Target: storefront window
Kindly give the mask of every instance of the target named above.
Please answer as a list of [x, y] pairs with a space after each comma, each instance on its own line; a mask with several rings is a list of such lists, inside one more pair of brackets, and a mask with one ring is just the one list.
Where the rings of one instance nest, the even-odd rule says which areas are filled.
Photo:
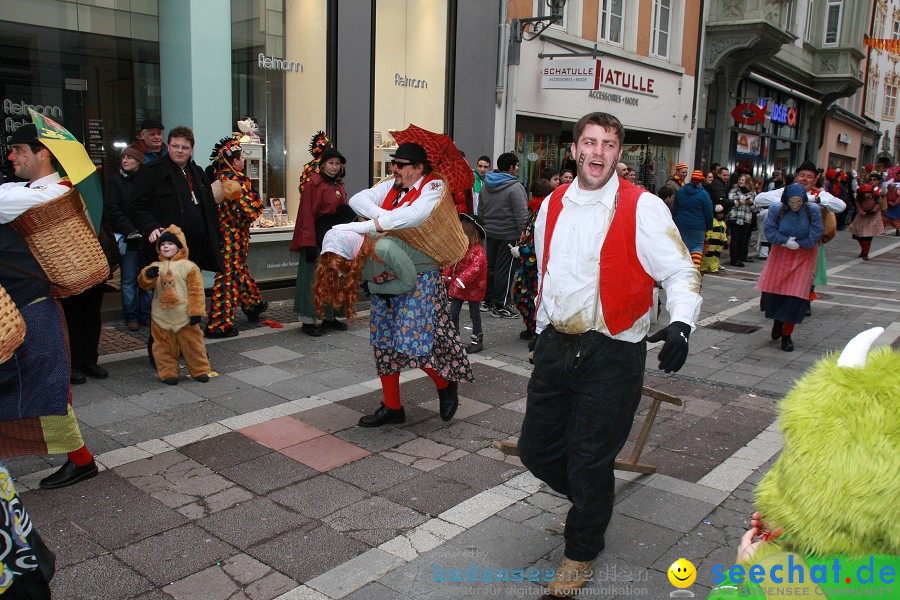
[[431, 131], [443, 132], [445, 124], [445, 84], [447, 68], [446, 52], [448, 19], [448, 0], [378, 0], [375, 29], [375, 83], [374, 130], [375, 162], [373, 172], [375, 181], [388, 174], [389, 153], [397, 146], [390, 133], [414, 124]]
[[308, 149], [309, 141], [316, 131], [325, 129], [327, 0], [232, 0], [233, 131], [239, 131], [239, 122], [251, 118], [258, 126], [259, 143], [243, 143], [258, 160], [247, 162], [247, 170], [262, 194], [267, 206], [264, 217], [271, 221], [276, 221], [272, 204], [281, 205], [280, 198], [285, 199], [288, 217], [295, 215], [299, 204], [298, 180], [303, 167], [311, 158]]
[[30, 106], [60, 123], [85, 144], [92, 159], [106, 173], [114, 173], [118, 167], [118, 149], [136, 139], [137, 125], [145, 117], [161, 118], [160, 75], [158, 42], [142, 39], [132, 39], [0, 20], [0, 54], [4, 57], [0, 88], [3, 112], [0, 166], [7, 176], [11, 175], [6, 162], [8, 138], [16, 128], [31, 120], [26, 108]]
[[789, 169], [795, 168], [800, 144], [798, 137], [805, 116], [802, 104], [796, 97], [751, 81], [743, 81], [740, 86], [738, 96], [751, 108], [761, 108], [765, 117], [762, 124], [753, 116], [753, 111], [748, 109], [745, 122], [737, 121], [732, 129], [730, 138], [731, 150], [732, 170], [737, 173], [747, 173], [754, 177], [764, 177], [776, 168]]

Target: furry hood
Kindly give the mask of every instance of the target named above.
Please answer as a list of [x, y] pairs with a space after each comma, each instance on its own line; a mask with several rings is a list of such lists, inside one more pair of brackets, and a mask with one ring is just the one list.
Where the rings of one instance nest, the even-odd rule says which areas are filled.
[[757, 507], [771, 529], [783, 525], [785, 533], [778, 543], [785, 549], [807, 555], [841, 554], [851, 556], [900, 553], [900, 521], [897, 509], [897, 495], [900, 485], [900, 353], [888, 347], [869, 352], [864, 367], [837, 367], [838, 355], [823, 358], [797, 383], [780, 405], [779, 423], [784, 433], [784, 448], [779, 459], [756, 487]]
[[158, 240], [157, 243], [158, 260], [163, 261], [172, 260], [170, 261], [184, 260], [188, 259], [189, 251], [184, 235], [180, 227], [174, 224], [167, 227], [165, 231], [174, 234], [181, 244], [182, 247], [177, 252], [171, 259], [167, 259], [160, 254], [158, 248]]

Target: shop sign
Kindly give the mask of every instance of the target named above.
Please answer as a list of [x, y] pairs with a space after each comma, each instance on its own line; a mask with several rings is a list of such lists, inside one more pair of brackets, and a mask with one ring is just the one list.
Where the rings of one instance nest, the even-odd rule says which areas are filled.
[[634, 106], [639, 106], [639, 98], [632, 96], [624, 96], [621, 94], [612, 93], [598, 90], [593, 90], [588, 93], [590, 98], [616, 103], [621, 103]]
[[797, 123], [797, 112], [795, 108], [780, 104], [772, 103], [769, 118], [774, 122], [787, 125], [793, 128]]
[[[30, 108], [42, 114], [58, 120], [62, 119], [62, 110], [60, 106], [42, 105], [32, 105], [28, 104], [23, 100], [16, 102], [8, 98], [3, 100], [4, 126], [5, 135], [9, 135], [21, 126], [30, 121], [28, 117], [28, 109]], [[12, 117], [21, 117], [19, 120]]]
[[302, 72], [303, 70], [302, 62], [282, 59], [272, 56], [265, 56], [264, 53], [259, 53], [258, 58], [258, 67], [263, 69], [270, 70], [281, 71]]
[[395, 86], [427, 89], [428, 85], [427, 80], [418, 79], [395, 73], [394, 82]]
[[852, 140], [851, 136], [847, 134], [843, 133], [839, 133], [838, 136], [838, 142], [841, 143], [846, 144], [850, 144]]
[[541, 71], [541, 89], [586, 89], [590, 90], [597, 89], [600, 71], [600, 60], [592, 59], [544, 59]]
[[744, 103], [737, 106], [731, 111], [731, 115], [737, 123], [745, 125], [752, 125], [758, 123], [764, 126], [766, 117], [764, 107], [750, 103]]

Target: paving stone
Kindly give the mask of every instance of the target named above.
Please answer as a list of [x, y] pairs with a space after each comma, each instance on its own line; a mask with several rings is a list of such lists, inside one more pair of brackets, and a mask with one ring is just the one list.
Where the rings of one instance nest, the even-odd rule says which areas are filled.
[[437, 515], [460, 503], [476, 494], [478, 490], [464, 483], [440, 477], [430, 471], [404, 482], [381, 491], [381, 495], [398, 503], [429, 515]]
[[462, 417], [462, 419], [474, 424], [494, 430], [516, 435], [520, 432], [524, 415], [518, 412], [501, 408], [494, 408], [492, 409], [470, 417]]
[[346, 600], [411, 600], [410, 596], [403, 595], [396, 591], [377, 582], [373, 582], [359, 589], [353, 593], [345, 597]]
[[309, 355], [304, 355], [298, 358], [288, 360], [274, 363], [271, 365], [277, 368], [294, 374], [299, 376], [303, 376], [320, 371], [326, 370], [333, 368], [334, 364], [328, 364], [317, 357], [317, 353], [314, 351]]
[[[60, 570], [83, 561], [106, 553], [105, 549], [99, 545], [83, 530], [67, 519], [51, 522], [40, 522], [35, 525], [38, 531], [48, 548], [56, 554], [56, 569]], [[26, 497], [26, 508], [30, 509]]]
[[440, 518], [460, 526], [469, 528], [494, 515], [501, 510], [514, 502], [511, 498], [488, 491], [484, 491], [439, 514]]
[[119, 398], [78, 407], [76, 413], [79, 420], [91, 427], [100, 427], [124, 421], [149, 414], [150, 410]]
[[236, 395], [249, 392], [256, 388], [246, 383], [233, 378], [221, 371], [217, 371], [219, 376], [211, 377], [207, 383], [192, 382], [186, 387], [190, 392], [208, 399], [216, 398], [221, 396]]
[[209, 400], [238, 414], [243, 414], [280, 405], [284, 403], [286, 399], [269, 391], [264, 390], [248, 385], [246, 389], [218, 395]]
[[118, 467], [115, 471], [129, 482], [171, 508], [176, 508], [222, 491], [235, 484], [197, 462], [176, 451], [172, 451]]
[[351, 385], [358, 384], [368, 379], [359, 373], [339, 368], [333, 368], [327, 370], [312, 373], [307, 376], [309, 380], [327, 385], [331, 388], [338, 388]]
[[524, 470], [475, 454], [471, 454], [433, 470], [434, 475], [457, 481], [479, 490], [487, 489], [504, 482]]
[[302, 354], [277, 346], [271, 346], [239, 353], [243, 356], [267, 365], [302, 358]]
[[616, 512], [685, 533], [690, 531], [699, 523], [715, 508], [714, 504], [704, 502], [674, 493], [657, 489], [652, 487], [645, 487], [634, 492], [616, 505]]
[[271, 449], [237, 432], [231, 432], [185, 446], [179, 449], [180, 452], [215, 471], [221, 471], [230, 467], [272, 452]]
[[271, 540], [259, 544], [251, 548], [248, 553], [263, 562], [274, 567], [296, 581], [307, 581], [366, 551], [369, 546], [347, 535], [342, 535], [325, 524], [309, 531], [303, 532], [289, 531]]
[[358, 588], [379, 578], [405, 562], [400, 559], [377, 548], [374, 548], [306, 582], [307, 586], [322, 592], [332, 598], [341, 598]]
[[240, 429], [240, 433], [275, 450], [280, 450], [327, 434], [323, 431], [319, 430], [293, 418], [285, 416]]
[[126, 598], [149, 590], [153, 587], [150, 582], [111, 556], [105, 555], [89, 559], [78, 564], [57, 571], [51, 582], [51, 590], [54, 597], [70, 600], [118, 598]]
[[194, 600], [198, 598], [214, 598], [246, 600], [247, 596], [241, 593], [238, 585], [219, 566], [213, 566], [164, 587], [163, 591], [175, 600]]
[[331, 476], [354, 485], [371, 493], [376, 493], [412, 479], [420, 474], [418, 470], [398, 463], [379, 455], [373, 455], [329, 471]]
[[604, 537], [606, 545], [604, 552], [635, 564], [650, 564], [658, 558], [681, 538], [682, 534], [674, 530], [619, 514], [614, 514]]
[[253, 499], [257, 495], [246, 489], [235, 485], [220, 492], [201, 498], [194, 502], [182, 506], [177, 509], [179, 513], [192, 520], [196, 520], [219, 511], [228, 509]]
[[229, 543], [245, 551], [252, 545], [303, 525], [308, 519], [265, 498], [258, 498], [236, 507], [218, 512], [197, 521], [196, 524]]
[[310, 477], [316, 474], [315, 470], [277, 452], [272, 452], [222, 470], [222, 475], [257, 494], [264, 495], [275, 489], [284, 487]]
[[[364, 393], [340, 400], [337, 403], [348, 408], [359, 412], [363, 414], [372, 414], [379, 406], [383, 400], [383, 392], [379, 389], [377, 390]], [[409, 384], [401, 384], [401, 399], [403, 399], [403, 392], [405, 385], [411, 385], [417, 382], [413, 382]], [[404, 400], [404, 406], [408, 409], [413, 403]]]
[[310, 409], [305, 411], [301, 414], [296, 415], [297, 419], [321, 430], [330, 433], [334, 433], [341, 430], [356, 426], [363, 414], [359, 412], [345, 407], [337, 403], [330, 403], [325, 405]]
[[324, 435], [302, 443], [279, 450], [282, 454], [321, 472], [326, 472], [340, 466], [371, 455], [369, 451], [331, 435]]
[[324, 518], [325, 522], [334, 529], [360, 540], [372, 546], [376, 546], [394, 537], [404, 530], [417, 526], [428, 520], [424, 515], [407, 507], [378, 496], [374, 496], [351, 505]]
[[126, 400], [150, 412], [161, 412], [176, 407], [200, 401], [203, 397], [188, 390], [183, 387], [175, 386], [165, 386], [165, 389], [159, 389], [153, 390], [137, 395], [128, 396]]
[[146, 539], [119, 550], [115, 553], [118, 558], [144, 576], [156, 585], [163, 585], [187, 576], [234, 555], [237, 551], [214, 536], [194, 525], [188, 524]]
[[273, 383], [296, 377], [295, 374], [268, 365], [264, 365], [241, 370], [228, 373], [230, 376], [244, 382], [250, 385], [263, 388]]
[[328, 475], [323, 474], [285, 488], [271, 494], [270, 498], [276, 502], [311, 518], [319, 519], [349, 505], [367, 498], [369, 494], [365, 491]]
[[[480, 402], [460, 395], [458, 409], [453, 419], [460, 420], [468, 420], [475, 423], [473, 417], [491, 409], [491, 405]], [[439, 399], [433, 399], [418, 405], [434, 413], [439, 413]]]
[[415, 434], [393, 426], [384, 426], [373, 428], [354, 427], [340, 431], [334, 434], [341, 439], [374, 453], [383, 451], [415, 438]]
[[265, 385], [262, 389], [268, 392], [288, 400], [294, 400], [326, 392], [331, 389], [328, 385], [318, 382], [312, 380], [307, 377], [294, 377], [296, 378], [282, 380]]
[[490, 445], [494, 440], [506, 438], [508, 434], [462, 421], [454, 422], [448, 427], [437, 429], [426, 434], [427, 437], [437, 442], [454, 446], [468, 452], [474, 452]]

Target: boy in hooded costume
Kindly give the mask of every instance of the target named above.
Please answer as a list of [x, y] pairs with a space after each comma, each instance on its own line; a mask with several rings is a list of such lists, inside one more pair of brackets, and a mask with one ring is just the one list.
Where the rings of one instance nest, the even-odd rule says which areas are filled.
[[[790, 595], [826, 598], [869, 595], [871, 588], [889, 588], [881, 597], [898, 597], [896, 578], [900, 565], [900, 521], [897, 517], [897, 492], [900, 488], [900, 414], [897, 410], [900, 387], [896, 374], [900, 360], [900, 353], [886, 346], [866, 356], [869, 347], [884, 330], [879, 327], [862, 333], [848, 343], [842, 355], [822, 358], [796, 385], [779, 406], [779, 421], [784, 434], [784, 448], [778, 460], [760, 482], [756, 491], [756, 507], [749, 531], [742, 537], [737, 564], [743, 567], [744, 576], [731, 579], [730, 569], [723, 570], [707, 600], [739, 598], [759, 600]], [[757, 583], [747, 578], [755, 567]], [[890, 583], [880, 578], [892, 570]], [[796, 565], [802, 565], [802, 581]]]
[[171, 225], [158, 238], [159, 261], [153, 262], [141, 271], [138, 282], [142, 289], [155, 290], [151, 306], [151, 332], [154, 342], [152, 350], [160, 380], [169, 385], [177, 385], [179, 374], [179, 353], [183, 356], [191, 377], [200, 382], [208, 382], [211, 368], [205, 349], [200, 323], [206, 312], [203, 281], [201, 272], [197, 265], [188, 259], [188, 250], [182, 230], [177, 225]]

